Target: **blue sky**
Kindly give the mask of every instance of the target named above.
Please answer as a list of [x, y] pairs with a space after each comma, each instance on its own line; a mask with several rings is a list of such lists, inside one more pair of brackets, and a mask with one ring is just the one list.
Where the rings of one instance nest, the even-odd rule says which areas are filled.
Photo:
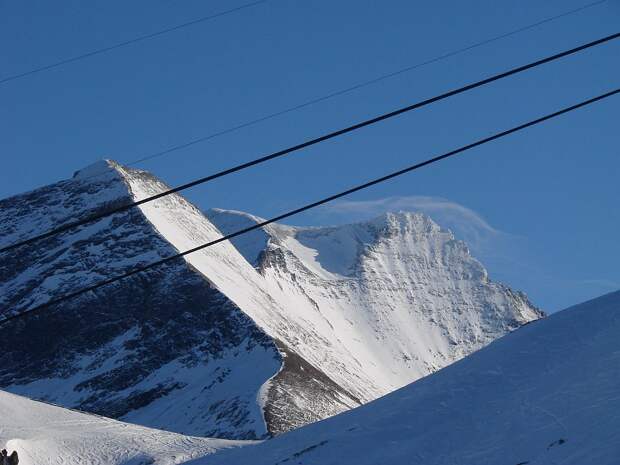
[[[442, 2], [379, 1], [269, 1], [234, 14], [0, 86], [0, 151], [3, 163], [0, 173], [0, 198], [69, 177], [73, 171], [104, 157], [126, 162], [344, 88], [583, 5], [575, 0]], [[360, 220], [391, 209], [424, 210], [469, 243], [473, 252], [489, 268], [490, 276], [523, 291], [548, 312], [620, 288], [619, 139], [620, 101], [617, 97], [475, 150], [465, 155], [355, 195], [346, 201], [297, 218], [295, 224], [329, 224]], [[312, 148], [291, 157], [198, 187], [185, 194], [199, 206], [239, 209], [267, 217], [619, 86], [620, 40]], [[574, 15], [310, 107], [139, 165], [175, 185], [441, 92], [523, 63], [618, 31], [620, 2], [612, 0]], [[223, 1], [48, 1], [0, 3], [0, 78], [243, 4]]]

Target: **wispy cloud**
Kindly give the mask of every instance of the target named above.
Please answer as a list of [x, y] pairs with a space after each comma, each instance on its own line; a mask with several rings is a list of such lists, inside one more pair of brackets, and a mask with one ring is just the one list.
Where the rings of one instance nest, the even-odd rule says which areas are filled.
[[483, 248], [488, 241], [496, 240], [507, 234], [495, 228], [477, 212], [465, 206], [445, 198], [428, 196], [395, 196], [380, 199], [357, 201], [341, 201], [325, 207], [322, 213], [332, 216], [337, 215], [346, 221], [364, 220], [386, 212], [405, 211], [420, 212], [426, 214], [443, 227], [452, 230], [458, 238], [465, 240], [473, 248]]

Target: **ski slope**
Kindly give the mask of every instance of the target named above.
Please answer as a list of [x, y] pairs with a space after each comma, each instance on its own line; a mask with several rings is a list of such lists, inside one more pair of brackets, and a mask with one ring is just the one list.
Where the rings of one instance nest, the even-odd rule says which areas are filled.
[[525, 326], [458, 362], [406, 387], [357, 409], [302, 428], [257, 445], [219, 453], [190, 463], [194, 465], [399, 465], [618, 465], [620, 457], [620, 291], [570, 308]]
[[164, 465], [180, 463], [194, 457], [208, 455], [219, 449], [234, 446], [241, 442], [192, 437], [133, 425], [97, 416], [86, 414], [31, 400], [12, 394], [0, 391], [0, 448], [6, 448], [10, 452], [17, 450], [21, 465], [49, 465], [53, 464], [74, 465], [142, 465], [153, 464]]

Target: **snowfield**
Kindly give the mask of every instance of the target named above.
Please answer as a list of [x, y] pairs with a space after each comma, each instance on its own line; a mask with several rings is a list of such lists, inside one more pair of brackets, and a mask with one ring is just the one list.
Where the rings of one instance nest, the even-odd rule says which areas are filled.
[[170, 465], [179, 463], [194, 457], [211, 454], [220, 449], [238, 446], [240, 441], [232, 441], [191, 437], [119, 422], [114, 420], [78, 412], [31, 400], [5, 392], [0, 391], [0, 448], [6, 448], [10, 452], [17, 450], [21, 465], [148, 465]]
[[521, 328], [460, 361], [406, 387], [359, 408], [302, 428], [254, 446], [221, 452], [189, 463], [193, 465], [524, 465], [618, 465], [620, 461], [620, 292], [615, 292], [565, 310]]

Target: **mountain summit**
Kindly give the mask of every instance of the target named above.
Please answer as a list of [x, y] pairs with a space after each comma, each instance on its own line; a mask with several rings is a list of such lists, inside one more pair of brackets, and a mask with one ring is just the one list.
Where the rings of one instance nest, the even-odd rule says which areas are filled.
[[[283, 432], [363, 404], [458, 360], [521, 325], [543, 316], [524, 296], [490, 280], [481, 264], [471, 257], [466, 246], [423, 214], [395, 213], [361, 224], [322, 228], [299, 228], [275, 224], [228, 242], [224, 242], [16, 321], [0, 342], [0, 386], [8, 391], [148, 426], [189, 434], [231, 438], [256, 438]], [[261, 219], [238, 211], [212, 210], [205, 215], [177, 193], [6, 253], [0, 265], [0, 309], [7, 316], [150, 262], [215, 239]], [[169, 187], [145, 171], [126, 168], [113, 161], [103, 161], [77, 172], [73, 178], [0, 201], [0, 235], [4, 246], [54, 227], [161, 192]]]

